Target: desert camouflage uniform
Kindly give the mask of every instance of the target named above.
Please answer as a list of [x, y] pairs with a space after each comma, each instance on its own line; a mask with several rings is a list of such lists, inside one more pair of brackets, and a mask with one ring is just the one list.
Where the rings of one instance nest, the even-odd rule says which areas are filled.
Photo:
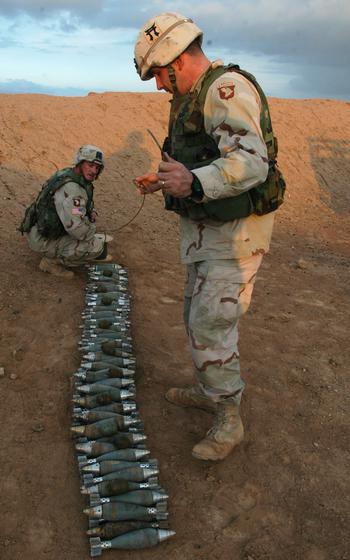
[[96, 227], [94, 223], [90, 222], [86, 214], [87, 193], [81, 186], [73, 182], [68, 182], [54, 193], [54, 200], [57, 213], [62, 223], [67, 234], [57, 239], [48, 239], [44, 237], [39, 233], [35, 224], [27, 235], [29, 245], [32, 250], [42, 254], [42, 256], [52, 259], [57, 259], [63, 264], [68, 267], [75, 267], [94, 259], [102, 253], [104, 246], [104, 235], [100, 234], [96, 234]]
[[[263, 216], [253, 215], [228, 222], [219, 222], [207, 219], [200, 222], [184, 217], [180, 217], [181, 237], [181, 260], [188, 268], [188, 278], [185, 288], [184, 318], [189, 337], [192, 356], [196, 369], [197, 378], [204, 393], [214, 400], [230, 399], [239, 404], [244, 385], [240, 375], [238, 344], [238, 320], [248, 309], [255, 279], [264, 254], [268, 251], [274, 222], [274, 212]], [[217, 140], [221, 156], [210, 165], [192, 170], [201, 182], [204, 192], [203, 202], [237, 195], [263, 182], [268, 174], [267, 153], [260, 126], [260, 98], [253, 85], [244, 77], [236, 73], [230, 72], [224, 74], [210, 86], [206, 97], [204, 109], [206, 132]], [[201, 88], [201, 77], [193, 88]], [[213, 65], [223, 64], [219, 61]]]

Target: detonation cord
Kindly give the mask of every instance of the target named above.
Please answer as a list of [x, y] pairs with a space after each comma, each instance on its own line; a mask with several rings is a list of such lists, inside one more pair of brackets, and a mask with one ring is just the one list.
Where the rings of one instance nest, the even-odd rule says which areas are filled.
[[112, 233], [116, 233], [118, 232], [125, 227], [131, 223], [138, 215], [141, 211], [144, 205], [145, 199], [146, 194], [143, 194], [143, 198], [140, 206], [135, 215], [127, 222], [118, 228], [117, 229], [109, 230], [114, 232]]
[[[131, 223], [138, 215], [141, 211], [143, 207], [145, 200], [145, 194], [143, 194], [143, 199], [141, 203], [140, 207], [137, 212], [128, 222], [124, 224], [120, 227], [115, 230], [110, 230], [114, 233], [118, 232], [125, 227]], [[159, 149], [161, 154], [162, 154], [162, 148], [160, 144], [155, 136], [151, 130], [147, 128], [147, 131], [158, 148]]]

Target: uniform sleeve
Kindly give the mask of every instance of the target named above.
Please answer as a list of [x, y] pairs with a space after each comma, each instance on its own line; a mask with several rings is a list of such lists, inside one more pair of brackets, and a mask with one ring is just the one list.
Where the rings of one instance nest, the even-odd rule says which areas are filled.
[[89, 240], [93, 238], [96, 230], [96, 226], [90, 222], [86, 215], [86, 209], [87, 195], [84, 189], [76, 183], [72, 182], [68, 182], [59, 189], [58, 189], [54, 195], [55, 206], [59, 217], [68, 235], [82, 241]]
[[236, 196], [265, 181], [268, 171], [267, 149], [261, 132], [260, 119], [261, 101], [258, 93], [252, 84], [244, 77], [236, 73], [227, 72], [210, 86], [207, 94], [204, 109], [206, 132], [215, 139], [220, 151], [220, 157], [209, 165], [191, 171], [197, 176], [201, 183], [204, 191], [204, 197], [201, 202], [207, 202], [211, 200]]

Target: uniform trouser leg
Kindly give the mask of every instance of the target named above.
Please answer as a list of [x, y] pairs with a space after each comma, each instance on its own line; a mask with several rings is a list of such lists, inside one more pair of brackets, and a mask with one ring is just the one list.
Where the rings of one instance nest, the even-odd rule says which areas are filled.
[[33, 226], [27, 237], [30, 248], [34, 251], [39, 253], [44, 257], [51, 259], [55, 259], [61, 262], [64, 266], [71, 267], [76, 267], [95, 259], [103, 253], [104, 245], [103, 237], [96, 234], [89, 240], [78, 240], [68, 235], [65, 235], [57, 239], [47, 239], [40, 235], [36, 226]]
[[208, 261], [203, 261], [188, 265], [188, 276], [185, 288], [184, 319], [189, 338], [190, 348], [193, 361], [195, 365], [197, 380], [204, 394], [216, 402], [223, 400], [229, 400], [239, 405], [244, 387], [244, 383], [240, 374], [240, 364], [238, 346], [238, 324], [240, 317], [248, 310], [256, 276], [263, 257], [259, 255], [241, 259]]
[[57, 258], [59, 258], [63, 265], [67, 267], [76, 267], [89, 262], [95, 259], [103, 252], [104, 246], [104, 242], [96, 235], [88, 241], [82, 241], [73, 239], [68, 236], [61, 238], [57, 251]]

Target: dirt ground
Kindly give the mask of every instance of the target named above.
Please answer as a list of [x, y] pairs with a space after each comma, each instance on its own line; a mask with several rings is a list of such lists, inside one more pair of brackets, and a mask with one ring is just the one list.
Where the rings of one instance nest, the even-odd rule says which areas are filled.
[[84, 306], [85, 270], [80, 271], [73, 280], [63, 281], [38, 271], [39, 260], [16, 229], [24, 210], [48, 175], [71, 162], [72, 155], [80, 144], [90, 142], [101, 146], [107, 154], [107, 166], [96, 186], [95, 202], [99, 210], [99, 227], [115, 235], [111, 248], [115, 261], [128, 267], [132, 300], [132, 332], [137, 363], [137, 400], [153, 456], [160, 461], [160, 482], [169, 494], [169, 523], [177, 536], [155, 548], [143, 551], [103, 553], [108, 558], [141, 560], [347, 560], [349, 556], [349, 315], [350, 103], [326, 100], [270, 100], [280, 148], [279, 162], [289, 184], [285, 203], [277, 215], [271, 253], [264, 259], [249, 312], [241, 322], [240, 349], [246, 387], [242, 409], [247, 438], [231, 456], [219, 464], [208, 464], [192, 459], [191, 449], [210, 426], [210, 416], [202, 411], [178, 409], [165, 401], [164, 392], [173, 385], [184, 386], [191, 382], [191, 363], [182, 322], [182, 293], [183, 271], [179, 264], [177, 218], [164, 211], [161, 196], [148, 197], [140, 214], [131, 224], [118, 231], [137, 212], [142, 200], [132, 184], [133, 176], [157, 167], [158, 152], [146, 130], [150, 128], [160, 140], [166, 131], [168, 100], [166, 94], [91, 94], [84, 98], [62, 98], [39, 95], [0, 95], [0, 147], [1, 319], [0, 364], [5, 370], [0, 377], [1, 524], [0, 533], [0, 556], [2, 560], [81, 560], [89, 558], [84, 499], [80, 494], [78, 472], [71, 435], [71, 377], [81, 361], [78, 349], [80, 314]]

